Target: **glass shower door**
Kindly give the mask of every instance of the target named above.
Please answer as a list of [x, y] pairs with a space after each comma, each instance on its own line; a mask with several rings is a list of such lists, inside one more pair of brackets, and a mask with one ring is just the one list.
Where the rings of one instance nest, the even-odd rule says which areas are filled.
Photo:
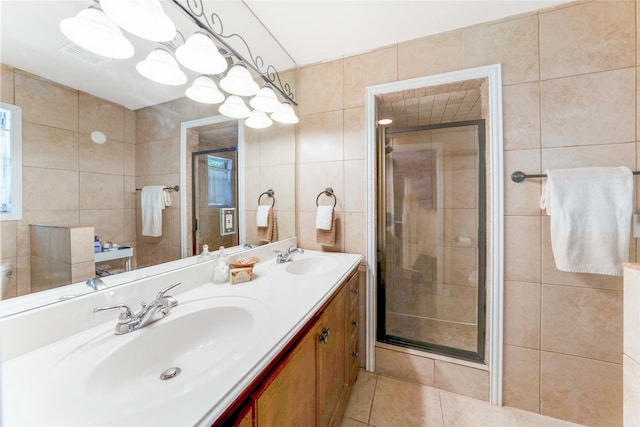
[[380, 138], [379, 157], [379, 269], [378, 298], [380, 302], [378, 321], [378, 341], [435, 352], [472, 360], [482, 360], [484, 356], [484, 334], [485, 312], [484, 304], [485, 256], [484, 121], [475, 121], [402, 129], [386, 130], [385, 136]]

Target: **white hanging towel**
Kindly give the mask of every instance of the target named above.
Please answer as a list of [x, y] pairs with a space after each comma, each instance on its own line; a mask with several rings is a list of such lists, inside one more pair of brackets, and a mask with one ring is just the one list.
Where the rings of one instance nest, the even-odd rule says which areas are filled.
[[257, 227], [267, 227], [268, 225], [268, 219], [270, 211], [272, 207], [271, 205], [258, 205], [257, 209], [256, 218], [256, 223]]
[[164, 191], [165, 185], [156, 185], [152, 186], [144, 186], [141, 191], [142, 228], [142, 236], [158, 237], [162, 235], [162, 211], [165, 207], [171, 205], [171, 199], [168, 191]]
[[333, 216], [333, 209], [334, 209], [332, 205], [326, 205], [317, 207], [316, 222], [316, 229], [325, 230], [331, 230], [332, 226]]
[[552, 248], [557, 268], [562, 271], [621, 276], [623, 272], [623, 263], [628, 261], [633, 197], [633, 174], [627, 167], [586, 167], [569, 169], [545, 170], [547, 177], [540, 204], [550, 217], [550, 227]]

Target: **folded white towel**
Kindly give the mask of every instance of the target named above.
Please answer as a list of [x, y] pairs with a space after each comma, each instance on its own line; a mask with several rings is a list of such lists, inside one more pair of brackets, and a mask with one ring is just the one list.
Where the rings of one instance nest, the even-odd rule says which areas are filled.
[[170, 206], [171, 202], [170, 195], [167, 203], [166, 193], [164, 185], [157, 185], [153, 186], [144, 186], [141, 191], [142, 228], [142, 235], [144, 236], [157, 237], [162, 236], [162, 211], [166, 206]]
[[562, 271], [589, 273], [620, 276], [623, 272], [623, 263], [628, 261], [633, 197], [633, 174], [627, 167], [591, 167], [568, 169], [546, 170], [547, 178], [541, 199], [541, 208], [546, 209], [550, 219], [551, 243], [557, 268]]
[[322, 230], [331, 230], [332, 226], [333, 212], [334, 206], [328, 205], [326, 206], [318, 206], [316, 218], [316, 228]]
[[258, 205], [256, 219], [256, 226], [259, 227], [267, 227], [268, 225], [268, 219], [269, 213], [272, 207], [273, 206], [267, 205]]

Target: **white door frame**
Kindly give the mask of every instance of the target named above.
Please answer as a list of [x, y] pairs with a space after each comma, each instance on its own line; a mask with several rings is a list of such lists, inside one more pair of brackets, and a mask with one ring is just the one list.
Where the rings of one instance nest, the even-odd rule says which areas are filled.
[[366, 304], [366, 370], [375, 371], [376, 317], [376, 256], [376, 107], [375, 96], [382, 94], [473, 79], [487, 78], [489, 85], [488, 109], [489, 113], [488, 125], [489, 131], [489, 200], [487, 205], [489, 209], [489, 234], [487, 238], [489, 253], [487, 268], [488, 289], [487, 310], [489, 350], [488, 361], [490, 376], [490, 403], [502, 405], [503, 328], [504, 253], [503, 160], [502, 85], [501, 64], [485, 66], [366, 87], [366, 127], [367, 179], [367, 241]]

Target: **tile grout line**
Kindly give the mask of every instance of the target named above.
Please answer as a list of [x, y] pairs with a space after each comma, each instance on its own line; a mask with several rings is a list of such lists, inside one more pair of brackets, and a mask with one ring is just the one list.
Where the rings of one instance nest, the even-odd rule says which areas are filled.
[[442, 390], [440, 389], [438, 389], [438, 400], [440, 409], [440, 413], [442, 424], [443, 427], [445, 427], [445, 420], [442, 402]]
[[375, 374], [375, 382], [374, 389], [369, 409], [369, 413], [367, 419], [367, 426], [369, 426], [370, 425], [373, 408], [373, 404], [375, 400], [375, 397], [377, 389], [379, 376], [378, 374]]

